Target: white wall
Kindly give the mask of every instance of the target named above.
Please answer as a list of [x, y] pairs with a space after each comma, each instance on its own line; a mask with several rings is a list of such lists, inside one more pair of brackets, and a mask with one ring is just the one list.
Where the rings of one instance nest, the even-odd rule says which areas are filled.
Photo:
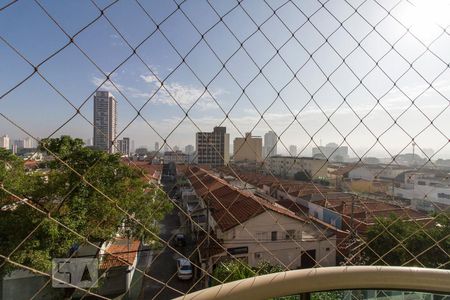
[[366, 180], [371, 181], [374, 179], [376, 173], [372, 170], [369, 169], [365, 167], [358, 167], [354, 169], [353, 169], [349, 172], [348, 177], [351, 179], [362, 179]]
[[[238, 257], [247, 257], [248, 261], [251, 266], [256, 266], [260, 260], [267, 260], [274, 264], [288, 266], [293, 269], [300, 268], [300, 256], [302, 251], [311, 250], [316, 250], [316, 260], [323, 266], [334, 266], [336, 259], [336, 242], [334, 237], [327, 240], [314, 226], [272, 211], [267, 211], [243, 223], [244, 227], [238, 226], [226, 232], [219, 237], [224, 239], [224, 246], [227, 248], [242, 247], [248, 246], [248, 253], [240, 255]], [[286, 239], [286, 230], [295, 230], [295, 242], [291, 239]], [[272, 230], [277, 232], [277, 240], [272, 242], [271, 237]], [[255, 239], [260, 239], [259, 244]]]

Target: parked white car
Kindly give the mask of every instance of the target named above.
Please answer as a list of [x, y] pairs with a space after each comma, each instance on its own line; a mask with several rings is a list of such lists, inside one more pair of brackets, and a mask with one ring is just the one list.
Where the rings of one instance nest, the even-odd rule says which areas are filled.
[[179, 279], [184, 280], [188, 280], [192, 278], [193, 276], [193, 271], [192, 266], [189, 260], [184, 258], [179, 258], [175, 261], [177, 261], [177, 274]]

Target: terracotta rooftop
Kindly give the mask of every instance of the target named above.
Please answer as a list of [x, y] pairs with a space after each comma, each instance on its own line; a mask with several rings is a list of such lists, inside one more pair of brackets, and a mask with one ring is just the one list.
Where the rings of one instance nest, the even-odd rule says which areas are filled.
[[122, 160], [131, 167], [133, 167], [140, 170], [145, 173], [145, 174], [144, 178], [149, 179], [147, 178], [158, 180], [160, 177], [162, 170], [163, 165], [159, 164], [160, 165], [154, 164], [150, 164], [149, 162], [143, 161], [134, 161], [132, 162], [127, 159], [126, 160]]
[[308, 216], [309, 210], [308, 208], [302, 205], [298, 204], [291, 200], [285, 199], [286, 200], [281, 200], [277, 201], [277, 203], [288, 209], [301, 216]]
[[100, 265], [100, 269], [107, 269], [112, 267], [129, 266], [133, 265], [137, 256], [140, 245], [140, 241], [136, 240], [129, 240], [124, 238], [120, 238], [114, 240], [111, 245], [107, 246], [105, 253], [102, 258]]
[[207, 201], [211, 209], [212, 216], [222, 231], [226, 231], [266, 211], [272, 211], [295, 219], [307, 223], [307, 219], [300, 217], [293, 212], [280, 205], [261, 198], [251, 193], [240, 190], [230, 185], [226, 181], [198, 168], [194, 167], [187, 170], [186, 174], [192, 184], [198, 195], [200, 194], [204, 201]]
[[35, 160], [26, 160], [24, 163], [24, 167], [28, 169], [36, 169], [38, 168], [38, 164], [40, 164]]
[[374, 223], [375, 218], [386, 217], [393, 215], [403, 219], [417, 219], [428, 218], [427, 214], [408, 208], [397, 205], [392, 203], [388, 203], [384, 201], [357, 197], [353, 201], [353, 210], [352, 207], [352, 198], [350, 195], [347, 197], [340, 197], [336, 199], [328, 199], [313, 202], [315, 203], [338, 212], [343, 215], [347, 216], [351, 216], [353, 211], [354, 218], [367, 223]]

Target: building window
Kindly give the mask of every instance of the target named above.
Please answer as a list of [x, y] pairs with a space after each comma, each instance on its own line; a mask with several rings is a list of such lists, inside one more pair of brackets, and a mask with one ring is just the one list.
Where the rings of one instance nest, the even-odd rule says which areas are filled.
[[438, 193], [438, 198], [450, 199], [450, 194], [442, 193]]
[[271, 234], [271, 239], [272, 241], [276, 241], [277, 239], [277, 231], [272, 231]]
[[256, 235], [256, 239], [259, 241], [264, 241], [268, 240], [268, 233], [266, 232], [257, 232]]
[[287, 230], [286, 232], [285, 239], [288, 240], [295, 239], [295, 230]]

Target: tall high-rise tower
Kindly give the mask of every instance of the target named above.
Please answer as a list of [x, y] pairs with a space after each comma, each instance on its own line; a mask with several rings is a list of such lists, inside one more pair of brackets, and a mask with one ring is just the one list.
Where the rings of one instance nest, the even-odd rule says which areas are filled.
[[116, 100], [110, 92], [106, 91], [97, 91], [94, 97], [94, 125], [93, 146], [97, 149], [107, 151], [111, 153], [117, 152], [115, 148], [112, 144], [116, 138], [117, 115], [116, 106]]
[[277, 155], [277, 144], [278, 138], [275, 132], [271, 131], [268, 131], [264, 136], [264, 157], [268, 157]]

